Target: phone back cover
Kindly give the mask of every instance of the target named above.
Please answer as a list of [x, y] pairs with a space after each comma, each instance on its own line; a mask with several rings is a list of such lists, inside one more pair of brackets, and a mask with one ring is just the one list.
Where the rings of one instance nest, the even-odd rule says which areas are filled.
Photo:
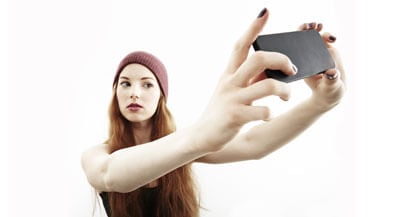
[[263, 35], [258, 36], [253, 45], [254, 49], [257, 50], [271, 51], [283, 53], [289, 57], [293, 64], [295, 64], [298, 70], [297, 74], [289, 77], [279, 70], [266, 69], [266, 75], [273, 78], [287, 83], [308, 77], [325, 71], [336, 66], [328, 50], [319, 33], [314, 30], [305, 30], [303, 31], [298, 31], [282, 33]]

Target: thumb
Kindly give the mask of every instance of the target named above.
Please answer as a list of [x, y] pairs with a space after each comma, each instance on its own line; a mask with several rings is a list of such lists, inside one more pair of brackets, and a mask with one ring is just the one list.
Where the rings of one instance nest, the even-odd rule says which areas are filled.
[[333, 85], [334, 84], [340, 79], [341, 73], [337, 72], [339, 71], [333, 68], [328, 70], [323, 74], [325, 74], [324, 78], [325, 76], [325, 83], [329, 85]]

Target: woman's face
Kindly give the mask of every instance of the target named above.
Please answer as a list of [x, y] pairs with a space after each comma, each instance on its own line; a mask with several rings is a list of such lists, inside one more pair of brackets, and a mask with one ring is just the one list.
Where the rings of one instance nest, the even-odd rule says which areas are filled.
[[128, 120], [132, 122], [141, 122], [149, 120], [153, 115], [157, 109], [158, 103], [160, 97], [161, 91], [156, 78], [150, 70], [144, 66], [139, 64], [129, 64], [124, 68], [120, 74], [119, 79], [117, 85], [116, 93], [120, 111], [124, 117]]

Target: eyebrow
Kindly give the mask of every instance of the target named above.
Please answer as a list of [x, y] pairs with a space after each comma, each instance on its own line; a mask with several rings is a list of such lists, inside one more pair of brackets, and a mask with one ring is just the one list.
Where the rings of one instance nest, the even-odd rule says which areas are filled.
[[[147, 79], [156, 80], [154, 78], [150, 77], [143, 77], [139, 80], [149, 80]], [[130, 80], [130, 78], [125, 76], [120, 76], [120, 79], [129, 80]]]

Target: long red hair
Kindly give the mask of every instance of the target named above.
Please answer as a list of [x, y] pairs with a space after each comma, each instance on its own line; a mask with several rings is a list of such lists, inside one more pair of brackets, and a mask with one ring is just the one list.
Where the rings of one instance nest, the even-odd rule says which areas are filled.
[[[157, 217], [198, 217], [200, 205], [196, 192], [195, 184], [192, 177], [191, 164], [187, 164], [165, 175], [158, 180], [158, 189], [157, 204], [155, 212]], [[110, 153], [128, 147], [137, 145], [134, 138], [130, 122], [123, 117], [119, 109], [116, 94], [116, 84], [114, 84], [114, 91], [111, 103], [109, 109], [109, 115], [110, 123], [108, 144], [110, 149]], [[108, 192], [112, 217], [127, 217], [131, 216], [140, 217], [148, 217], [143, 215], [144, 204], [139, 203], [143, 190], [143, 187], [128, 193]], [[151, 120], [153, 128], [151, 134], [151, 140], [155, 140], [176, 131], [175, 123], [171, 114], [167, 107], [163, 94], [161, 94], [157, 109]]]

